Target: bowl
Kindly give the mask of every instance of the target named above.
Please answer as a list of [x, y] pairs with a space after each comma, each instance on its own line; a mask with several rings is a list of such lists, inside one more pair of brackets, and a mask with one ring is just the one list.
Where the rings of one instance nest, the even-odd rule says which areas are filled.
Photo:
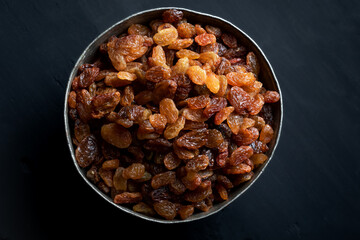
[[[263, 52], [257, 44], [247, 34], [230, 22], [219, 17], [183, 8], [171, 7], [156, 8], [136, 13], [118, 22], [103, 32], [90, 43], [80, 56], [71, 72], [67, 86], [65, 97], [64, 117], [67, 142], [73, 162], [78, 172], [87, 184], [105, 200], [117, 208], [132, 215], [149, 221], [168, 224], [173, 223], [189, 222], [207, 217], [216, 213], [223, 209], [244, 193], [256, 181], [267, 166], [272, 158], [278, 143], [282, 127], [283, 111], [283, 105], [282, 96], [279, 84], [277, 80], [274, 72], [268, 60]], [[86, 177], [86, 171], [78, 166], [75, 157], [75, 150], [72, 141], [71, 132], [69, 127], [68, 110], [68, 95], [71, 89], [71, 84], [78, 71], [79, 67], [84, 63], [92, 62], [100, 45], [108, 40], [109, 37], [123, 33], [131, 24], [140, 23], [147, 23], [152, 20], [160, 18], [163, 11], [168, 9], [177, 9], [183, 11], [185, 18], [192, 23], [210, 24], [221, 29], [231, 33], [247, 48], [255, 53], [260, 63], [260, 67], [261, 71], [259, 77], [266, 89], [277, 91], [280, 95], [280, 101], [272, 105], [274, 122], [273, 126], [274, 132], [273, 140], [269, 144], [269, 151], [265, 153], [270, 157], [262, 166], [254, 170], [254, 176], [250, 181], [246, 182], [231, 191], [228, 200], [221, 203], [216, 204], [207, 212], [196, 213], [185, 220], [167, 220], [148, 216], [135, 212], [131, 209], [124, 206], [115, 204], [110, 197], [102, 192], [92, 183]]]

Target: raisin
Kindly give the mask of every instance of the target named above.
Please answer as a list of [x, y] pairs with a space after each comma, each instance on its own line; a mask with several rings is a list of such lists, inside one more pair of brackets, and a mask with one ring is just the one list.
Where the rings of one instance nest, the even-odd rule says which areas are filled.
[[103, 182], [101, 182], [103, 181], [99, 182], [98, 181], [97, 186], [100, 190], [101, 191], [105, 193], [106, 194], [108, 194], [110, 192], [110, 188]]
[[93, 165], [92, 165], [90, 169], [87, 171], [86, 176], [91, 182], [95, 184], [99, 182], [100, 180], [100, 178], [97, 167]]
[[149, 120], [151, 124], [154, 128], [157, 133], [161, 134], [165, 128], [167, 121], [166, 117], [164, 115], [158, 114], [152, 114], [151, 116], [150, 114]]
[[243, 114], [247, 111], [244, 110], [249, 107], [251, 102], [250, 96], [240, 87], [234, 86], [234, 88], [233, 86], [228, 94], [228, 99], [230, 103], [235, 109], [235, 111], [239, 114]]
[[230, 114], [234, 111], [234, 107], [230, 106], [228, 107], [226, 107], [222, 109], [218, 112], [216, 114], [214, 119], [214, 123], [217, 125], [219, 125], [228, 118]]
[[195, 41], [198, 45], [203, 46], [210, 44], [212, 44], [216, 42], [216, 38], [215, 35], [207, 33], [202, 33], [204, 34], [201, 34], [195, 37]]
[[[124, 56], [127, 63], [139, 58], [147, 52], [148, 48], [146, 45], [146, 39], [144, 36], [140, 35], [129, 35], [120, 38], [116, 40], [114, 48], [115, 48], [118, 53]], [[108, 43], [108, 48], [112, 47], [112, 43]]]
[[146, 72], [146, 76], [145, 76], [148, 81], [155, 82], [155, 83], [160, 81], [163, 80], [169, 79], [171, 77], [171, 73], [169, 68], [167, 68], [160, 66], [156, 66], [151, 68], [147, 71]]
[[187, 162], [185, 167], [187, 172], [193, 171], [198, 172], [198, 171], [206, 169], [209, 164], [209, 158], [205, 155], [199, 155], [194, 158], [190, 160]]
[[194, 151], [192, 151], [182, 147], [177, 146], [179, 145], [173, 144], [174, 153], [176, 154], [178, 158], [187, 160], [190, 159], [194, 158], [195, 154]]
[[148, 133], [152, 133], [155, 132], [155, 129], [151, 124], [149, 120], [144, 120], [146, 121], [142, 121], [139, 125], [138, 132], [146, 134]]
[[205, 28], [208, 33], [215, 35], [216, 38], [217, 36], [217, 38], [221, 36], [222, 34], [222, 33], [221, 29], [213, 26], [207, 25], [206, 24]]
[[[119, 74], [115, 73], [111, 72], [113, 73], [109, 73], [105, 78], [104, 82], [107, 86], [116, 87], [120, 87], [125, 86], [130, 84], [136, 79], [136, 75], [130, 74], [132, 73], [123, 72]], [[135, 79], [133, 80], [127, 80], [129, 79]], [[120, 76], [121, 78], [118, 77]], [[125, 74], [122, 74], [123, 73]]]
[[114, 170], [118, 168], [120, 163], [119, 160], [120, 159], [111, 159], [113, 160], [108, 160], [103, 162], [102, 167], [102, 169], [107, 170]]
[[209, 72], [206, 77], [205, 83], [207, 87], [211, 92], [215, 94], [218, 93], [218, 92], [220, 88], [220, 82], [218, 76], [212, 72]]
[[91, 115], [92, 111], [91, 102], [91, 97], [88, 91], [84, 89], [80, 90], [82, 91], [77, 92], [76, 96], [76, 100], [77, 104], [76, 107], [77, 113], [78, 113], [81, 120], [85, 123], [86, 123], [92, 118]]
[[118, 191], [126, 191], [127, 189], [127, 179], [123, 178], [122, 174], [124, 169], [123, 167], [118, 167], [115, 172], [113, 178], [113, 184], [114, 188]]
[[253, 52], [249, 52], [246, 57], [246, 64], [249, 68], [251, 72], [255, 74], [257, 76], [259, 75], [260, 69], [260, 65], [257, 59], [255, 54]]
[[251, 180], [251, 179], [254, 175], [254, 174], [251, 170], [251, 172], [243, 174], [237, 175], [233, 178], [232, 182], [234, 186], [236, 186], [240, 185], [240, 184], [245, 182]]
[[183, 130], [193, 130], [203, 128], [208, 128], [208, 124], [207, 124], [203, 122], [196, 122], [188, 120], [186, 120]]
[[189, 108], [194, 109], [200, 109], [204, 108], [210, 103], [210, 99], [209, 96], [205, 95], [201, 95], [196, 97], [190, 98], [189, 97], [186, 101]]
[[150, 192], [150, 196], [153, 201], [158, 202], [163, 200], [167, 200], [171, 199], [171, 196], [168, 188], [166, 187], [161, 187], [159, 188], [154, 190]]
[[198, 85], [202, 85], [206, 82], [207, 78], [206, 71], [201, 68], [202, 67], [196, 66], [190, 66], [187, 71], [186, 73], [189, 77], [192, 82]]
[[181, 49], [187, 48], [193, 44], [193, 39], [189, 38], [185, 38], [187, 39], [177, 39], [171, 43], [168, 47], [168, 49], [180, 50]]
[[163, 24], [165, 23], [163, 21], [159, 19], [154, 19], [156, 20], [152, 20], [149, 24], [149, 25], [153, 31], [153, 32], [157, 32], [158, 31], [158, 27]]
[[154, 176], [151, 181], [151, 185], [153, 189], [157, 189], [163, 186], [170, 184], [175, 181], [176, 177], [176, 176], [175, 172], [171, 171], [166, 171], [168, 172], [161, 173]]
[[150, 32], [150, 29], [147, 27], [141, 24], [132, 24], [128, 29], [128, 34], [131, 35], [131, 34], [138, 35], [149, 36]]
[[148, 90], [144, 90], [146, 91], [142, 91], [137, 94], [134, 98], [135, 102], [140, 105], [143, 105], [147, 103], [152, 101], [153, 99], [153, 92]]
[[141, 131], [137, 131], [137, 138], [140, 140], [149, 139], [147, 140], [152, 139], [156, 139], [160, 137], [161, 136], [157, 133], [142, 133]]
[[231, 174], [229, 175], [236, 174], [243, 174], [248, 173], [252, 170], [250, 166], [244, 163], [241, 163], [235, 166], [224, 169], [224, 173], [227, 174]]
[[144, 154], [141, 147], [132, 145], [127, 148], [127, 150], [130, 154], [131, 153], [134, 158], [135, 158], [136, 162], [142, 162], [143, 158], [144, 158]]
[[216, 162], [219, 167], [224, 167], [226, 165], [228, 156], [229, 154], [228, 149], [228, 145], [229, 145], [227, 141], [224, 141], [218, 148], [218, 155], [216, 159]]
[[173, 99], [175, 96], [176, 91], [177, 89], [177, 85], [175, 81], [171, 80], [163, 80], [157, 83], [156, 82], [155, 88], [152, 95], [152, 99], [154, 103], [158, 104], [162, 99], [167, 98]]
[[170, 220], [174, 219], [177, 213], [175, 204], [167, 200], [162, 200], [164, 201], [156, 202], [154, 204], [154, 208], [157, 213], [161, 216], [168, 220]]
[[79, 79], [78, 86], [81, 88], [85, 88], [89, 87], [92, 83], [94, 83], [96, 78], [99, 73], [100, 68], [94, 67], [92, 68], [85, 68], [81, 74], [79, 75]]
[[164, 133], [164, 137], [167, 139], [172, 139], [176, 137], [184, 127], [185, 123], [185, 118], [183, 116], [179, 116], [175, 123], [169, 124], [168, 125], [165, 130]]
[[265, 144], [269, 143], [272, 139], [274, 134], [274, 132], [272, 128], [269, 124], [266, 124], [262, 129], [260, 133], [259, 140]]
[[120, 100], [120, 104], [123, 106], [130, 106], [134, 99], [134, 91], [132, 87], [130, 86], [126, 86]]
[[209, 134], [207, 136], [207, 140], [205, 146], [209, 148], [215, 148], [219, 147], [219, 146], [224, 140], [224, 139], [220, 131], [215, 129], [209, 129]]
[[74, 135], [76, 139], [79, 143], [86, 137], [91, 134], [90, 131], [90, 126], [87, 124], [82, 122], [82, 121], [78, 119], [75, 121], [74, 134]]
[[179, 111], [178, 110], [173, 100], [168, 98], [165, 98], [160, 101], [159, 106], [160, 113], [166, 117], [168, 123], [175, 123], [178, 118]]
[[99, 175], [106, 185], [107, 186], [110, 188], [113, 187], [113, 178], [114, 172], [110, 170], [105, 170], [107, 169], [100, 168], [99, 171]]
[[212, 205], [213, 206], [211, 201], [207, 201], [207, 197], [205, 200], [199, 202], [193, 203], [194, 207], [204, 212], [206, 212], [210, 210], [211, 207], [212, 209]]
[[225, 75], [231, 72], [232, 72], [231, 64], [230, 61], [225, 58], [221, 57], [223, 58], [220, 58], [220, 62], [216, 70], [216, 74], [221, 75]]
[[133, 209], [133, 211], [137, 212], [150, 216], [154, 216], [156, 213], [150, 206], [143, 202], [138, 202], [140, 203], [135, 204], [132, 209]]
[[82, 139], [84, 140], [81, 141], [76, 149], [75, 153], [75, 157], [79, 166], [83, 168], [87, 167], [98, 160], [100, 157], [100, 153], [97, 141], [94, 135], [89, 135], [86, 137]]
[[158, 46], [154, 47], [152, 51], [152, 60], [154, 65], [157, 66], [161, 66], [167, 68], [168, 66], [166, 64], [166, 58], [165, 53], [163, 49], [159, 44]]
[[257, 94], [252, 100], [251, 104], [248, 108], [249, 114], [252, 115], [257, 115], [261, 110], [265, 102], [264, 101], [264, 96], [260, 94]]
[[266, 161], [268, 160], [268, 159], [267, 155], [266, 155], [262, 153], [256, 153], [252, 155], [251, 158], [250, 158], [253, 163], [255, 168], [259, 167], [261, 165]]
[[241, 87], [244, 86], [251, 86], [254, 82], [256, 79], [253, 73], [249, 72], [244, 72], [246, 73], [240, 72], [231, 72], [227, 74], [226, 75], [227, 81], [229, 85]]
[[220, 57], [224, 57], [223, 56], [227, 50], [227, 48], [224, 44], [220, 43], [218, 43], [218, 53], [217, 53]]
[[194, 37], [196, 33], [194, 25], [193, 25], [189, 23], [180, 23], [177, 27], [178, 35], [182, 38], [190, 38]]
[[143, 164], [139, 163], [133, 163], [128, 167], [123, 170], [122, 174], [123, 178], [128, 179], [138, 179], [142, 178], [145, 172], [145, 167]]
[[209, 180], [205, 180], [207, 181], [202, 182], [199, 187], [195, 190], [186, 192], [184, 197], [186, 201], [191, 202], [199, 202], [203, 200], [209, 196], [211, 194], [212, 194], [211, 182]]
[[250, 158], [253, 154], [253, 149], [249, 146], [242, 146], [238, 148], [230, 155], [229, 162], [231, 166], [236, 166], [245, 161], [245, 160]]
[[204, 115], [209, 118], [210, 117], [215, 113], [220, 111], [221, 109], [225, 108], [227, 104], [227, 100], [225, 98], [221, 97], [213, 97], [210, 102], [206, 107], [203, 112]]
[[260, 131], [265, 125], [266, 124], [264, 119], [262, 117], [258, 116], [252, 116], [251, 118], [255, 121], [254, 126], [256, 128]]
[[167, 154], [166, 155], [164, 159], [164, 164], [165, 166], [168, 170], [172, 170], [178, 167], [181, 163], [181, 159], [180, 159], [172, 152], [171, 152]]
[[186, 74], [187, 71], [189, 67], [189, 59], [186, 57], [182, 58], [180, 58], [177, 62], [171, 69], [172, 73], [171, 71], [172, 76], [175, 76], [181, 74]]
[[69, 107], [74, 109], [75, 107], [76, 109], [76, 92], [74, 91], [72, 91], [69, 93], [68, 102]]
[[227, 78], [223, 75], [218, 75], [219, 85], [219, 89], [217, 93], [216, 92], [216, 96], [221, 97], [225, 95], [228, 89], [228, 87]]
[[144, 145], [144, 148], [150, 151], [165, 152], [169, 151], [172, 146], [172, 143], [171, 143], [167, 140], [163, 138], [158, 138], [156, 139], [151, 139], [147, 141]]
[[201, 53], [210, 52], [215, 52], [213, 53], [218, 54], [219, 50], [218, 43], [214, 42], [216, 43], [205, 45], [207, 46], [202, 46], [200, 51]]
[[182, 110], [182, 114], [185, 118], [185, 119], [196, 122], [203, 122], [209, 119], [208, 118], [208, 117], [203, 114], [203, 109], [195, 109], [185, 108]]
[[232, 48], [225, 50], [224, 54], [221, 56], [224, 57], [230, 60], [230, 59], [242, 57], [245, 55], [246, 55], [247, 51], [245, 47], [241, 46], [240, 47]]
[[97, 118], [97, 119], [101, 118], [114, 110], [120, 101], [120, 93], [116, 91], [116, 92], [97, 95], [92, 99], [92, 104], [91, 102], [92, 108], [92, 112], [91, 114], [92, 118]]
[[169, 187], [170, 191], [176, 195], [181, 195], [186, 191], [186, 187], [185, 186], [179, 179], [175, 179], [175, 181], [169, 184]]
[[132, 192], [134, 193], [128, 192], [122, 192], [124, 193], [117, 194], [114, 198], [114, 203], [119, 204], [132, 203], [136, 203], [141, 201], [142, 200], [142, 196], [140, 192]]
[[121, 126], [114, 123], [108, 123], [110, 124], [103, 125], [101, 129], [101, 135], [104, 140], [109, 143], [119, 148], [126, 148], [131, 144], [132, 138], [130, 132], [125, 128]]
[[255, 141], [250, 145], [253, 149], [255, 154], [256, 153], [262, 153], [267, 152], [269, 148], [268, 147], [266, 144], [260, 141]]
[[236, 48], [237, 46], [237, 39], [232, 35], [227, 33], [223, 33], [221, 36], [221, 38], [224, 44], [230, 48]]
[[178, 35], [176, 28], [172, 27], [164, 29], [161, 30], [153, 36], [153, 39], [155, 43], [161, 46], [164, 46], [169, 45], [175, 41], [177, 39]]
[[254, 141], [258, 139], [259, 135], [259, 130], [254, 127], [250, 127], [250, 128], [239, 131], [239, 133], [235, 135], [233, 135], [233, 141], [239, 146], [245, 145], [249, 145], [253, 143]]
[[206, 33], [206, 30], [204, 28], [203, 29], [201, 25], [197, 24], [195, 24], [195, 27], [196, 35], [200, 35]]
[[183, 17], [183, 12], [179, 10], [174, 9], [170, 9], [165, 11], [164, 11], [162, 15], [163, 21], [169, 23], [174, 23], [180, 21]]
[[279, 101], [280, 97], [279, 93], [275, 91], [266, 91], [264, 95], [264, 101], [267, 103], [274, 103]]
[[224, 186], [226, 189], [230, 189], [234, 187], [234, 186], [228, 177], [227, 177], [223, 175], [217, 175], [217, 179], [216, 177], [217, 182]]
[[233, 134], [238, 134], [241, 128], [241, 125], [243, 121], [243, 117], [236, 113], [232, 113], [228, 116], [227, 121], [227, 123]]
[[198, 59], [201, 63], [205, 65], [207, 63], [211, 66], [209, 67], [214, 67], [214, 68], [220, 64], [221, 60], [220, 58], [215, 52], [211, 51], [209, 51], [201, 53], [199, 59]]
[[198, 59], [200, 56], [200, 54], [196, 52], [186, 49], [183, 49], [179, 50], [176, 54], [176, 56], [179, 58], [183, 58], [187, 57], [189, 59]]
[[273, 117], [272, 110], [271, 106], [267, 104], [265, 104], [259, 114], [259, 116], [263, 118], [267, 124], [272, 125], [273, 121]]
[[117, 73], [117, 77], [122, 80], [133, 81], [137, 79], [137, 78], [136, 74], [127, 72], [125, 71], [120, 71]]
[[189, 218], [194, 212], [194, 206], [190, 205], [183, 206], [183, 204], [178, 211], [178, 213], [181, 219], [184, 219], [182, 220]]
[[199, 129], [197, 130], [193, 130], [183, 135], [179, 138], [176, 140], [175, 144], [179, 146], [179, 147], [183, 147], [189, 149], [197, 149], [205, 145], [206, 143], [208, 133], [209, 135], [209, 130], [205, 129]]
[[228, 193], [224, 186], [220, 184], [216, 184], [216, 186], [215, 187], [218, 193], [222, 200], [227, 200], [228, 198]]
[[172, 79], [177, 83], [177, 87], [175, 95], [175, 100], [182, 100], [187, 98], [192, 88], [192, 84], [191, 81], [186, 75], [182, 74], [181, 75], [177, 75]]
[[187, 189], [191, 190], [195, 190], [201, 183], [201, 178], [199, 174], [195, 172], [191, 171], [187, 172], [187, 175], [182, 178], [181, 179], [182, 183], [184, 184]]

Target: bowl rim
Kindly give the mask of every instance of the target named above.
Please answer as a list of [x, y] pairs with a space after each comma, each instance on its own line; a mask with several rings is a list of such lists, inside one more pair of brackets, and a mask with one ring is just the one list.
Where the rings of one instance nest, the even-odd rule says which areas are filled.
[[[117, 208], [125, 212], [142, 219], [158, 223], [170, 224], [173, 223], [181, 223], [190, 222], [208, 217], [222, 210], [237, 199], [253, 185], [263, 172], [273, 157], [279, 142], [282, 130], [283, 116], [284, 115], [282, 94], [279, 83], [272, 66], [263, 51], [258, 45], [248, 34], [232, 23], [220, 17], [214, 15], [180, 7], [160, 7], [149, 9], [134, 13], [110, 26], [95, 37], [95, 39], [88, 44], [84, 51], [83, 51], [74, 65], [69, 77], [67, 87], [65, 92], [64, 115], [65, 130], [67, 143], [71, 156], [73, 162], [78, 172], [86, 183], [105, 200]], [[73, 145], [69, 123], [68, 110], [69, 110], [68, 103], [68, 97], [71, 87], [73, 78], [78, 71], [78, 65], [85, 57], [92, 46], [109, 31], [134, 17], [151, 12], [167, 10], [169, 9], [174, 9], [188, 12], [189, 13], [216, 19], [228, 25], [238, 31], [247, 38], [254, 47], [259, 51], [269, 68], [270, 72], [274, 80], [280, 96], [279, 105], [280, 103], [280, 114], [278, 130], [274, 145], [271, 153], [268, 159], [260, 171], [252, 178], [251, 182], [232, 198], [222, 203], [222, 205], [216, 209], [208, 212], [199, 213], [189, 218], [182, 220], [177, 219], [171, 220], [167, 220], [148, 216], [134, 211], [121, 205], [117, 204], [110, 200], [110, 197], [102, 192], [92, 183], [87, 178], [83, 171], [78, 165], [75, 156], [75, 150]]]

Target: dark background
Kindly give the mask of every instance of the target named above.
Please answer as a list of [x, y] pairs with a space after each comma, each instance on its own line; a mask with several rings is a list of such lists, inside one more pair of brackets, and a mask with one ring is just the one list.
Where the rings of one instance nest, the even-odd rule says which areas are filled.
[[[360, 239], [360, 160], [359, 156], [360, 116], [359, 98], [360, 90], [359, 72], [360, 34], [360, 1], [214, 1], [169, 1], [158, 0], [108, 1], [24, 1], [0, 0], [0, 77], [1, 81], [0, 92], [0, 239], [72, 239], [74, 234], [82, 239], [96, 236], [121, 239], [126, 232], [133, 239], [157, 239], [162, 237], [192, 239]], [[79, 56], [85, 48], [97, 35], [116, 22], [138, 11], [163, 6], [176, 6], [188, 8], [220, 16], [232, 22], [246, 32], [258, 43], [269, 59], [276, 73], [282, 89], [285, 113], [281, 139], [273, 160], [260, 178], [246, 193], [224, 210], [205, 219], [185, 224], [169, 225], [156, 224], [137, 219], [114, 208], [88, 187], [75, 170], [66, 145], [63, 118], [64, 93], [70, 71]]]

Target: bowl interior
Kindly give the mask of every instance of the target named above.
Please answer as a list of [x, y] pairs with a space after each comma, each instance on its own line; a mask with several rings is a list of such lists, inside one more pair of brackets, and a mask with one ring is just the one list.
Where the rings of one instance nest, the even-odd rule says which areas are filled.
[[104, 43], [113, 35], [118, 35], [126, 31], [129, 26], [136, 23], [148, 24], [152, 20], [161, 18], [162, 11], [170, 8], [158, 8], [141, 12], [128, 17], [112, 26], [97, 37], [84, 51], [79, 58], [70, 75], [65, 98], [65, 106], [64, 111], [65, 125], [68, 144], [73, 161], [78, 171], [85, 181], [100, 195], [106, 200], [118, 208], [126, 212], [144, 219], [156, 222], [165, 223], [187, 222], [203, 218], [219, 211], [228, 205], [248, 189], [257, 179], [264, 170], [270, 161], [273, 155], [278, 142], [281, 130], [283, 109], [282, 104], [281, 91], [274, 73], [270, 64], [261, 50], [251, 38], [238, 28], [224, 19], [203, 13], [181, 8], [175, 8], [184, 11], [184, 16], [190, 23], [197, 23], [219, 27], [224, 31], [233, 34], [238, 40], [242, 44], [249, 50], [253, 51], [259, 60], [261, 69], [259, 77], [266, 89], [280, 92], [280, 101], [272, 105], [274, 121], [273, 127], [274, 129], [274, 138], [270, 143], [268, 152], [269, 160], [260, 167], [254, 170], [254, 176], [250, 181], [246, 182], [239, 186], [230, 193], [227, 201], [217, 204], [207, 212], [197, 213], [185, 220], [164, 220], [157, 218], [147, 216], [133, 211], [125, 206], [114, 204], [111, 198], [103, 193], [86, 178], [86, 171], [80, 168], [77, 164], [75, 157], [75, 151], [72, 143], [71, 132], [69, 125], [67, 97], [71, 89], [71, 82], [77, 74], [79, 67], [84, 63], [92, 62], [96, 57], [100, 44]]

